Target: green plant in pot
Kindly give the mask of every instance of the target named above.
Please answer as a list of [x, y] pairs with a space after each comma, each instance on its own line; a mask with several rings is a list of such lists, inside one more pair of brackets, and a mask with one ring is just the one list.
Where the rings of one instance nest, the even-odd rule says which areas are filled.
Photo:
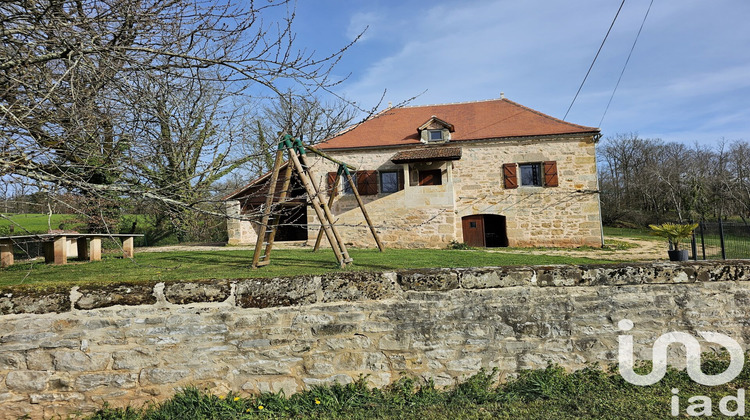
[[667, 239], [671, 248], [668, 252], [670, 261], [688, 261], [688, 251], [685, 249], [680, 249], [680, 244], [681, 242], [690, 238], [694, 229], [698, 227], [698, 223], [686, 224], [665, 223], [658, 225], [648, 225], [652, 230], [652, 235], [663, 237]]

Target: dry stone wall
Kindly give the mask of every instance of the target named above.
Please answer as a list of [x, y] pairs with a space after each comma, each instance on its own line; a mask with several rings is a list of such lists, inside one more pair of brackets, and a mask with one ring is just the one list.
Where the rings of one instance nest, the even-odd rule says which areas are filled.
[[653, 339], [667, 331], [718, 331], [746, 344], [750, 338], [750, 262], [731, 261], [716, 263], [655, 263], [622, 265], [517, 267], [424, 270], [378, 273], [343, 273], [308, 277], [119, 285], [27, 292], [0, 290], [0, 418], [12, 418], [26, 414], [34, 419], [94, 410], [106, 403], [117, 406], [169, 398], [180, 386], [210, 387], [214, 392], [296, 392], [313, 385], [352, 381], [364, 374], [374, 386], [384, 386], [404, 374], [432, 380], [445, 387], [484, 368], [498, 367], [503, 377], [553, 362], [573, 370], [589, 363], [613, 363], [617, 357], [617, 321], [626, 318], [633, 321], [638, 358], [649, 358]]

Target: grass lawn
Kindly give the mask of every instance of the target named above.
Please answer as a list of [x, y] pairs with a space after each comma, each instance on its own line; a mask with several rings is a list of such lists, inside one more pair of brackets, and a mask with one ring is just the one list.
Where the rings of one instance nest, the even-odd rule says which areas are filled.
[[651, 229], [647, 228], [623, 228], [604, 226], [604, 235], [610, 237], [619, 237], [641, 239], [645, 240], [660, 241], [665, 241], [665, 239], [652, 235], [651, 234]]
[[[694, 403], [690, 398], [700, 395], [711, 399], [714, 418], [721, 418], [720, 409], [731, 412], [739, 410], [735, 401], [720, 408], [721, 399], [728, 396], [738, 397], [738, 389], [748, 389], [750, 381], [747, 368], [729, 384], [709, 387], [698, 385], [685, 373], [670, 369], [662, 380], [651, 386], [638, 386], [627, 383], [617, 372], [604, 371], [598, 368], [587, 368], [569, 373], [558, 367], [551, 366], [545, 369], [523, 371], [518, 378], [496, 387], [493, 374], [482, 372], [451, 389], [439, 390], [422, 381], [405, 378], [382, 390], [368, 388], [364, 380], [352, 384], [316, 387], [289, 397], [277, 394], [248, 395], [244, 394], [217, 395], [194, 389], [184, 390], [165, 402], [140, 409], [104, 409], [87, 420], [204, 419], [252, 419], [283, 418], [306, 419], [533, 419], [671, 419], [672, 389], [678, 389], [678, 413], [681, 418], [688, 418], [688, 407]], [[722, 372], [727, 363], [705, 353], [703, 371], [712, 374]]]
[[41, 260], [22, 262], [0, 270], [0, 287], [29, 285], [43, 287], [59, 285], [65, 286], [124, 281], [171, 281], [221, 278], [225, 279], [320, 274], [337, 271], [376, 271], [438, 267], [474, 267], [489, 266], [608, 263], [613, 261], [569, 257], [495, 253], [482, 250], [389, 249], [382, 253], [374, 249], [349, 249], [350, 254], [354, 261], [352, 265], [343, 270], [339, 269], [330, 250], [313, 252], [309, 249], [279, 249], [272, 252], [270, 265], [254, 270], [250, 267], [252, 256], [252, 250], [159, 252], [137, 253], [133, 261], [106, 254], [101, 262], [76, 262], [70, 259], [69, 264], [62, 266], [47, 265]]

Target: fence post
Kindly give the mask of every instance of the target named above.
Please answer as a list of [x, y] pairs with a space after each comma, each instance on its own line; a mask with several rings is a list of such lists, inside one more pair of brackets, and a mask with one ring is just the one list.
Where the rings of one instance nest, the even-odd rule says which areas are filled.
[[691, 233], [691, 248], [692, 256], [694, 261], [697, 261], [697, 248], [695, 231], [693, 230]]
[[706, 259], [706, 255], [705, 242], [704, 235], [705, 221], [702, 220], [699, 225], [700, 229], [701, 244], [702, 250], [702, 257], [705, 262]]
[[725, 238], [724, 237], [723, 223], [721, 217], [719, 217], [718, 222], [720, 238], [721, 251], [722, 259], [726, 260]]

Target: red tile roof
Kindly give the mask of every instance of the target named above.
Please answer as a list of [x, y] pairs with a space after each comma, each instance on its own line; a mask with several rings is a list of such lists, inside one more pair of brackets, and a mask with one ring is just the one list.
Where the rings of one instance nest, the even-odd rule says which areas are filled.
[[417, 127], [434, 116], [455, 126], [455, 131], [451, 133], [451, 142], [485, 139], [589, 133], [598, 133], [600, 129], [569, 123], [555, 118], [523, 106], [507, 99], [497, 99], [484, 101], [450, 104], [407, 107], [386, 109], [370, 119], [342, 133], [315, 146], [320, 149], [332, 149], [414, 145], [420, 144]]

